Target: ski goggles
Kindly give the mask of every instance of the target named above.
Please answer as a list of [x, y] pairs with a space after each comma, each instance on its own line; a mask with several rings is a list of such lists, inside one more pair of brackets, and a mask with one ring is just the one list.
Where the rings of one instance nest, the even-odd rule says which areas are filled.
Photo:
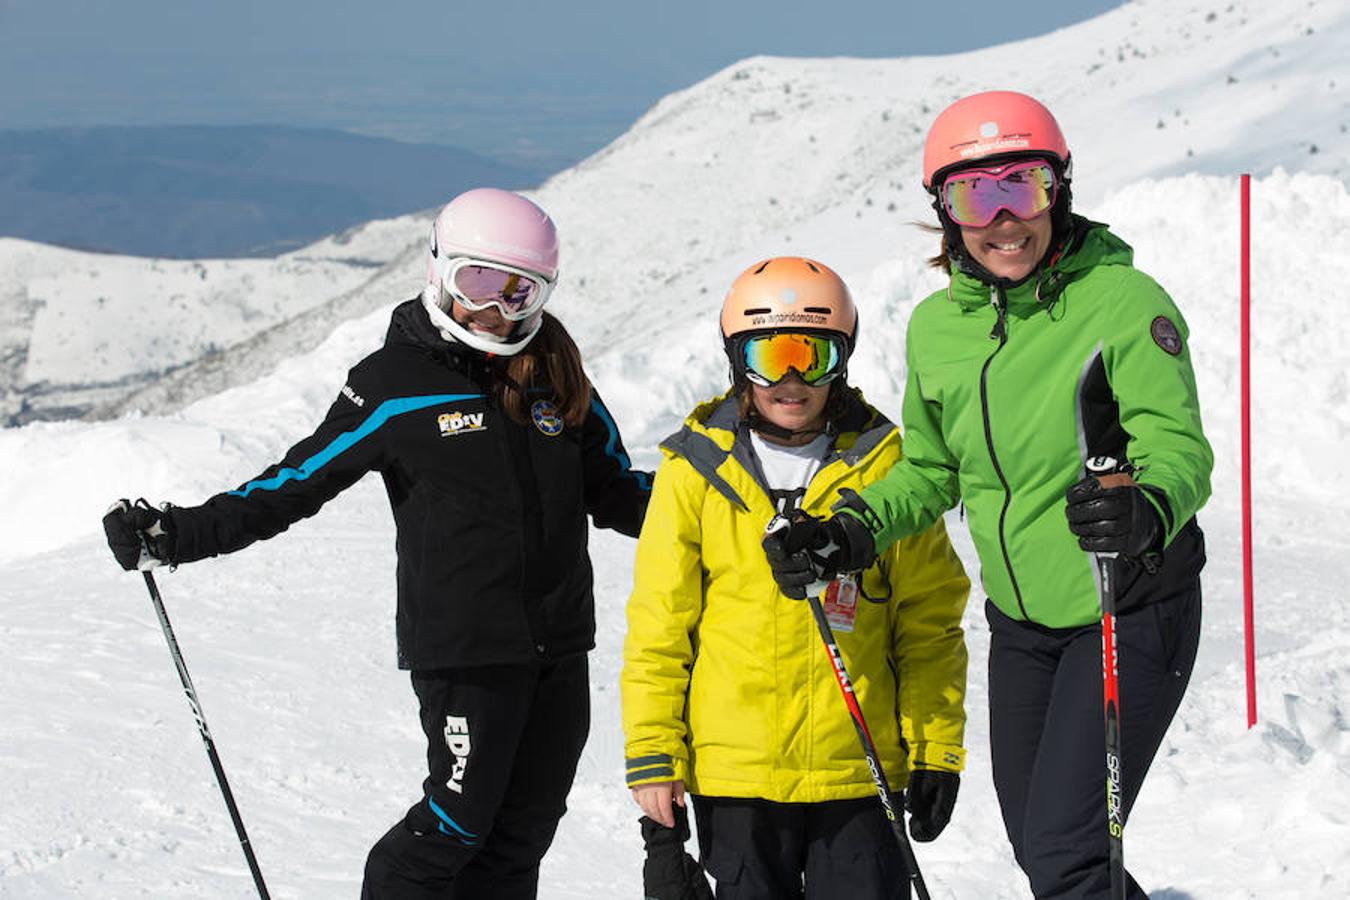
[[942, 183], [941, 200], [948, 216], [958, 225], [979, 228], [987, 226], [1005, 209], [1021, 221], [1031, 219], [1053, 206], [1057, 191], [1057, 180], [1051, 164], [1041, 160], [1032, 160], [1010, 165], [984, 169], [969, 169], [952, 174]]
[[841, 335], [785, 332], [776, 332], [751, 336], [739, 342], [734, 358], [741, 373], [752, 383], [766, 387], [777, 384], [793, 372], [808, 386], [825, 385], [843, 372], [848, 356], [847, 341]]
[[495, 305], [506, 320], [516, 321], [528, 318], [543, 307], [552, 289], [552, 283], [542, 275], [504, 264], [468, 257], [455, 257], [438, 259], [436, 265], [443, 287], [458, 304], [471, 311], [480, 311]]

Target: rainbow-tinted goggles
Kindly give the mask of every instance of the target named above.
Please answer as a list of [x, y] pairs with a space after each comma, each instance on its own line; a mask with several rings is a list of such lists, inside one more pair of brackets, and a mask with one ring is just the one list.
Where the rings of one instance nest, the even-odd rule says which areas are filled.
[[766, 387], [776, 384], [794, 372], [804, 383], [811, 386], [825, 385], [844, 372], [848, 357], [848, 343], [845, 337], [837, 333], [773, 332], [753, 335], [734, 341], [732, 359], [736, 372], [755, 384]]
[[1051, 207], [1056, 199], [1057, 181], [1053, 166], [1042, 160], [1031, 160], [1002, 166], [961, 170], [947, 177], [941, 186], [941, 199], [946, 213], [955, 224], [982, 229], [992, 223], [1000, 211], [1006, 210], [1019, 219], [1026, 220], [1033, 218]]

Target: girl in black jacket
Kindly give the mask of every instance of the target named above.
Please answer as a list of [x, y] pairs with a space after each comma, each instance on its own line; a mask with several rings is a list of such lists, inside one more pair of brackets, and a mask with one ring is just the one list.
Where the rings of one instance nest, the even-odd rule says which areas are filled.
[[443, 209], [433, 225], [423, 294], [396, 307], [384, 346], [357, 364], [320, 426], [255, 479], [192, 508], [117, 502], [104, 519], [110, 546], [125, 569], [184, 563], [237, 550], [287, 529], [372, 470], [382, 474], [397, 529], [398, 634], [399, 667], [410, 670], [427, 739], [429, 771], [420, 801], [374, 846], [367, 861], [362, 897], [371, 900], [442, 897], [534, 898], [540, 860], [552, 840], [590, 723], [586, 652], [593, 646], [595, 630], [587, 520], [636, 537], [650, 491], [650, 475], [632, 469], [612, 417], [585, 375], [577, 348], [559, 321], [542, 310], [557, 276], [557, 236], [552, 220], [533, 203], [511, 192], [480, 188], [458, 196]]

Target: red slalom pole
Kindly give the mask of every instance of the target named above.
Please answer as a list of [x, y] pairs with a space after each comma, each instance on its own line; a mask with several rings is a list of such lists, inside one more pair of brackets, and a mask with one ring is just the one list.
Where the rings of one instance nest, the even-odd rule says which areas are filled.
[[1247, 700], [1247, 725], [1249, 730], [1256, 722], [1252, 537], [1252, 520], [1250, 404], [1250, 175], [1245, 173], [1240, 176], [1240, 346], [1240, 399], [1242, 536], [1245, 653]]

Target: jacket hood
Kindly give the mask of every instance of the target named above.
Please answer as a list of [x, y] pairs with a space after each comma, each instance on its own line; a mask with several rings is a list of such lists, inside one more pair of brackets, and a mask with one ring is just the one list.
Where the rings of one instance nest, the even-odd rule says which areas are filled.
[[[732, 390], [695, 407], [685, 421], [684, 426], [661, 443], [661, 449], [667, 453], [685, 458], [716, 490], [737, 506], [746, 508], [745, 502], [718, 471], [728, 457], [733, 458], [768, 492], [749, 439], [749, 430], [740, 417], [739, 400]], [[850, 386], [846, 394], [846, 409], [834, 426], [832, 448], [821, 463], [825, 466], [839, 458], [851, 468], [878, 447], [896, 428], [892, 422], [865, 401], [859, 389]]]
[[[1093, 268], [1106, 265], [1132, 266], [1133, 252], [1129, 245], [1111, 232], [1106, 224], [1092, 221], [1078, 215], [1073, 215], [1070, 233], [1063, 248], [1050, 259], [1037, 275], [1006, 291], [1008, 307], [1042, 304], [1052, 305], [1066, 286]], [[948, 293], [950, 298], [964, 309], [976, 309], [990, 303], [995, 289], [953, 265]]]
[[485, 354], [457, 342], [446, 340], [431, 321], [419, 296], [398, 304], [393, 311], [384, 344], [389, 347], [403, 346], [414, 349], [446, 363], [461, 372], [470, 373], [490, 368]]
[[438, 333], [428, 317], [419, 297], [415, 297], [398, 304], [393, 310], [385, 339], [386, 345], [412, 345], [424, 349], [434, 349], [445, 346], [447, 342]]
[[[748, 431], [740, 417], [740, 402], [733, 389], [695, 407], [685, 419], [683, 428], [669, 439], [673, 439], [685, 431], [692, 430], [705, 433], [721, 432], [718, 443], [735, 441], [737, 434]], [[880, 429], [883, 433], [895, 426], [886, 416], [866, 402], [860, 390], [855, 387], [848, 387], [845, 394], [846, 409], [831, 428], [834, 439], [832, 446], [835, 451], [842, 452], [852, 447], [863, 435]]]

